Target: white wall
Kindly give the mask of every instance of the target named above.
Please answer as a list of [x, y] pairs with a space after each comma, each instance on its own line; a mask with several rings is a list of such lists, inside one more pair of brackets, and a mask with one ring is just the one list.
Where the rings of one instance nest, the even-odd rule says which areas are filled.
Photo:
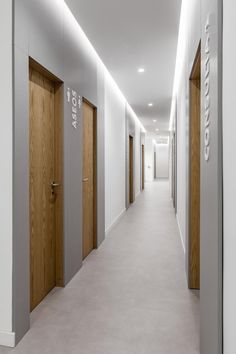
[[186, 245], [186, 222], [187, 216], [186, 204], [187, 194], [187, 157], [186, 150], [187, 138], [186, 134], [187, 118], [185, 113], [186, 109], [185, 104], [186, 106], [186, 87], [184, 86], [179, 89], [177, 100], [178, 101], [177, 124], [177, 176], [177, 218], [184, 249], [185, 251]]
[[[175, 83], [173, 95], [171, 121], [174, 122], [175, 113], [177, 116], [176, 130], [177, 146], [177, 218], [182, 239], [184, 248], [186, 247], [187, 210], [188, 205], [187, 202], [188, 197], [187, 192], [188, 168], [188, 157], [187, 153], [188, 149], [189, 119], [189, 80], [191, 71], [201, 36], [201, 31], [200, 0], [187, 0], [183, 2], [181, 17], [181, 24], [180, 28], [175, 78]], [[175, 108], [177, 105], [177, 115]], [[172, 124], [169, 128], [173, 128]]]
[[169, 178], [169, 144], [157, 144], [156, 147], [156, 178]]
[[[93, 102], [100, 94], [97, 90], [95, 79], [99, 78], [97, 87], [103, 86], [103, 74], [105, 78], [105, 100], [101, 91], [101, 102], [97, 108], [102, 111], [105, 104], [105, 180], [106, 186], [105, 195], [106, 211], [105, 209], [106, 229], [110, 228], [125, 209], [126, 170], [125, 166], [126, 124], [126, 110], [127, 102], [103, 66], [94, 50], [68, 9], [65, 8], [65, 20], [69, 15], [70, 21], [63, 22], [67, 27], [65, 33], [66, 43], [78, 53], [78, 59], [90, 74], [83, 89], [84, 96]], [[0, 277], [1, 281], [0, 298], [0, 344], [14, 346], [14, 335], [12, 331], [12, 251], [12, 192], [13, 178], [12, 173], [13, 155], [12, 151], [13, 137], [12, 106], [13, 106], [12, 69], [12, 1], [3, 0], [1, 4], [0, 21], [1, 26], [0, 37], [1, 54], [0, 59], [0, 76], [2, 84], [0, 88], [2, 124], [0, 131], [0, 159], [2, 172], [0, 177], [1, 199], [0, 223], [1, 227], [0, 240]], [[39, 62], [43, 64], [49, 59], [50, 65], [46, 67], [57, 75], [57, 70], [64, 66], [60, 60], [56, 61], [53, 52], [48, 53], [47, 41], [40, 41], [40, 45], [34, 53]], [[135, 148], [135, 172], [136, 190], [138, 193], [138, 185], [140, 185], [140, 140], [140, 124], [134, 113], [136, 127]], [[42, 38], [52, 31], [61, 34], [63, 16], [61, 10], [64, 5], [63, 1], [57, 0], [54, 7], [58, 7], [59, 12], [55, 19], [57, 24], [49, 28], [45, 28], [45, 32], [38, 32], [36, 28], [33, 38]], [[17, 46], [16, 51], [21, 59], [17, 60], [17, 70], [25, 65], [20, 62], [28, 58], [28, 48], [23, 49]], [[21, 38], [22, 32], [24, 35], [24, 27], [15, 33], [20, 34], [18, 41], [22, 39], [23, 45], [27, 42], [28, 38]], [[26, 17], [26, 21], [21, 20], [26, 23], [32, 19], [24, 11], [20, 13], [18, 8], [18, 20], [22, 13]], [[75, 66], [79, 63], [72, 54], [71, 65]], [[14, 303], [21, 304], [21, 299], [17, 298]], [[19, 0], [20, 8], [24, 6]], [[55, 65], [56, 71], [50, 69]], [[62, 52], [58, 51], [58, 58]], [[16, 321], [14, 316], [14, 330]], [[46, 2], [42, 1], [43, 8]], [[103, 189], [98, 192], [103, 194]], [[102, 234], [105, 229], [102, 227]], [[78, 42], [81, 48], [77, 46]]]
[[146, 182], [150, 182], [154, 180], [154, 157], [155, 145], [153, 141], [153, 138], [147, 135], [145, 141], [145, 180]]
[[235, 141], [236, 123], [235, 104], [236, 92], [235, 88], [236, 76], [235, 66], [236, 60], [236, 44], [235, 40], [236, 24], [235, 20], [236, 6], [235, 0], [223, 0], [224, 7], [223, 36], [223, 146], [224, 154], [223, 158], [224, 178], [224, 354], [235, 354], [236, 350], [235, 335], [236, 301], [236, 284], [235, 280], [236, 260], [236, 206], [236, 163], [234, 155], [236, 146]]
[[134, 138], [134, 182], [135, 180], [134, 191], [136, 197], [139, 194], [141, 189], [141, 134], [143, 129], [136, 115], [108, 74], [105, 81], [105, 224], [106, 234], [110, 233], [109, 232], [126, 210], [126, 133], [126, 109], [129, 113], [129, 118], [132, 122], [132, 124], [134, 130], [132, 134]]
[[128, 208], [130, 204], [129, 199], [129, 136], [132, 136], [133, 140], [133, 149], [134, 169], [133, 167], [134, 173], [134, 194], [135, 198], [140, 194], [141, 190], [141, 162], [142, 164], [141, 157], [141, 144], [145, 144], [145, 131], [137, 116], [129, 104], [127, 102], [126, 110], [127, 128], [126, 135], [127, 133], [126, 139], [127, 143], [126, 160], [126, 176], [127, 180], [126, 201], [126, 207]]
[[115, 86], [112, 83], [107, 76], [105, 85], [105, 223], [106, 231], [108, 231], [115, 221], [125, 211], [125, 143], [125, 135], [126, 103], [123, 97], [119, 93]]
[[[220, 96], [218, 98], [220, 77], [220, 56], [218, 52], [218, 36], [221, 30], [220, 26], [221, 4], [216, 0], [182, 0], [181, 22], [173, 96], [172, 107], [172, 123], [175, 116], [175, 98], [177, 109], [177, 125], [176, 129], [177, 139], [177, 216], [184, 249], [188, 248], [187, 232], [188, 228], [189, 201], [189, 90], [190, 77], [200, 40], [202, 37], [202, 70], [206, 62], [207, 55], [205, 45], [210, 42], [210, 58], [209, 62], [211, 69], [208, 75], [210, 81], [212, 122], [211, 123], [211, 157], [207, 163], [204, 159], [204, 139], [205, 127], [201, 119], [201, 223], [201, 280], [200, 313], [200, 354], [221, 353], [221, 307], [222, 303], [221, 292], [221, 246], [220, 242], [221, 232], [221, 183], [219, 154], [221, 149], [218, 122], [220, 115]], [[235, 55], [231, 62], [226, 64], [229, 71], [229, 80], [234, 83], [233, 71], [235, 60]], [[233, 344], [235, 331], [234, 326], [236, 311], [233, 312], [229, 326]], [[235, 303], [235, 292], [230, 299], [234, 305], [228, 308], [228, 313], [236, 308]], [[227, 152], [232, 157], [228, 157], [229, 165], [234, 163], [232, 156], [233, 145]], [[189, 256], [186, 252], [185, 261], [187, 275], [189, 272]], [[231, 26], [231, 34], [230, 43], [234, 43], [235, 26]], [[210, 22], [210, 40], [206, 32], [208, 18]], [[203, 89], [201, 105], [204, 109], [204, 93]], [[236, 262], [228, 268], [232, 274]], [[235, 210], [235, 206], [232, 201], [228, 207]], [[235, 353], [235, 342], [229, 353]], [[234, 15], [235, 5], [228, 10]], [[232, 93], [229, 102], [235, 101]], [[236, 223], [230, 227], [235, 232]], [[234, 130], [231, 125], [232, 139]], [[232, 185], [235, 180], [235, 174], [232, 180]], [[232, 54], [229, 46], [229, 56]], [[233, 108], [230, 116], [234, 115]], [[228, 24], [228, 17], [224, 22]], [[235, 91], [233, 84], [231, 91]], [[231, 243], [231, 250], [235, 247]], [[202, 75], [202, 83], [204, 80], [204, 75]], [[234, 282], [233, 276], [230, 283]], [[236, 254], [232, 255], [233, 260]]]
[[12, 104], [13, 100], [12, 93], [12, 1], [7, 0], [3, 0], [1, 4], [0, 19], [1, 28], [0, 35], [0, 46], [1, 50], [0, 63], [0, 71], [1, 83], [0, 87], [1, 107], [0, 151], [0, 163], [1, 167], [0, 182], [0, 223], [1, 227], [0, 240], [0, 277], [1, 281], [0, 298], [0, 343], [11, 346], [14, 346], [14, 334], [12, 333], [12, 181], [12, 151], [13, 133], [12, 110]]

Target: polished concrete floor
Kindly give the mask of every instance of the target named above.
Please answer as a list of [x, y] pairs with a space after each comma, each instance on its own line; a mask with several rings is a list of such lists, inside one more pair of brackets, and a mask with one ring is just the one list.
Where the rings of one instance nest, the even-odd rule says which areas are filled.
[[80, 272], [65, 289], [55, 289], [31, 315], [31, 329], [15, 349], [0, 348], [0, 354], [12, 353], [17, 354], [195, 354], [199, 353], [199, 300], [196, 294], [187, 289], [184, 268], [184, 256], [170, 196], [168, 181], [153, 182], [146, 185], [146, 190], [138, 198], [119, 223], [112, 231], [100, 248], [92, 253], [86, 260]]

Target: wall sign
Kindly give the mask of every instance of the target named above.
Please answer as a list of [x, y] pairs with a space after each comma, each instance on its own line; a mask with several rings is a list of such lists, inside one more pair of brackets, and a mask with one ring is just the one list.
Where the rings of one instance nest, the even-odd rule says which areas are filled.
[[82, 98], [75, 90], [68, 88], [67, 89], [67, 100], [68, 104], [71, 104], [71, 110], [72, 126], [75, 130], [76, 129], [78, 128], [79, 120], [79, 114], [82, 103]]
[[204, 107], [204, 153], [205, 161], [209, 162], [210, 154], [210, 115], [211, 111], [210, 94], [210, 53], [211, 55], [210, 48], [210, 23], [209, 16], [208, 16], [205, 28], [206, 37], [205, 50], [205, 54], [206, 56], [204, 66], [204, 74], [205, 72], [204, 79], [205, 100]]

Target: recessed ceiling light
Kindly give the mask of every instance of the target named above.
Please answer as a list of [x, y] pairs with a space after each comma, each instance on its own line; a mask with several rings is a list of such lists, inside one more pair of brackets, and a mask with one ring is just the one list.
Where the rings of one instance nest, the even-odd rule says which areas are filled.
[[153, 121], [154, 123], [158, 121], [156, 120], [155, 118]]
[[138, 68], [138, 73], [144, 73], [145, 71], [145, 69], [141, 67], [142, 68]]
[[156, 131], [159, 131], [159, 129], [156, 129]]
[[151, 107], [153, 106], [153, 103], [149, 103], [148, 106]]

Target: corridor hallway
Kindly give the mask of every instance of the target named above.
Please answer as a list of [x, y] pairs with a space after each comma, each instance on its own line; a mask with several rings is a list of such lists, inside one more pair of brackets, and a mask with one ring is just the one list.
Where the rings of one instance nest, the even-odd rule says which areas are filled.
[[56, 289], [31, 313], [31, 329], [15, 349], [0, 347], [0, 354], [12, 353], [17, 354], [195, 354], [199, 353], [199, 299], [195, 294], [187, 289], [184, 266], [184, 255], [170, 196], [169, 181], [159, 181], [146, 184], [146, 189], [136, 200], [119, 223], [111, 232], [99, 249], [94, 251], [85, 261], [80, 271], [65, 289]]

